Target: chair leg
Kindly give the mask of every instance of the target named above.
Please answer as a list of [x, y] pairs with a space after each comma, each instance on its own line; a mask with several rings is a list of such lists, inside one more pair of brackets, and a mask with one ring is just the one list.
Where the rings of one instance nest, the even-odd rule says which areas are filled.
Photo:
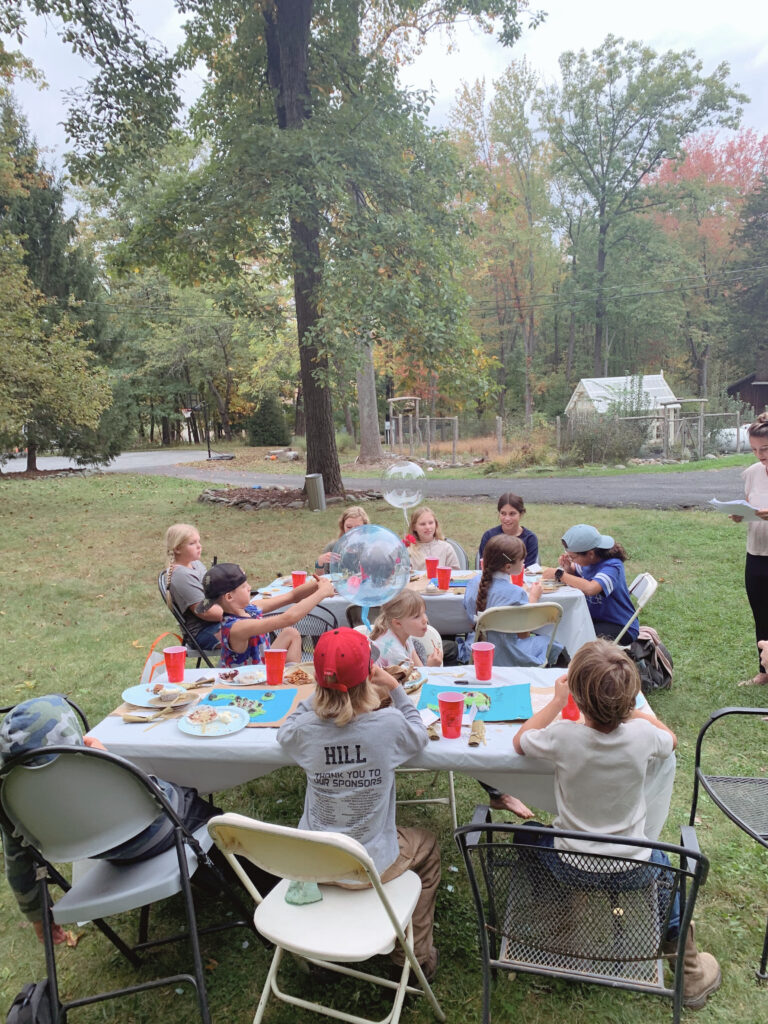
[[180, 869], [182, 890], [185, 904], [190, 944], [193, 956], [198, 1001], [201, 1019], [204, 1024], [211, 1024], [211, 1020], [208, 1003], [196, 918], [190, 880], [187, 870], [185, 851], [185, 847], [178, 829], [175, 835], [176, 846]]
[[766, 967], [768, 963], [768, 922], [767, 920], [763, 947], [759, 970], [755, 972], [758, 980], [763, 981], [768, 980], [768, 975], [766, 972]]
[[276, 987], [276, 977], [282, 957], [283, 951], [281, 947], [277, 946], [263, 987], [259, 1003], [253, 1019], [253, 1024], [261, 1024], [262, 1020], [270, 994], [273, 990], [279, 996], [279, 991]]
[[449, 770], [448, 775], [449, 799], [449, 804], [452, 822], [452, 826], [455, 832], [457, 826], [457, 817], [455, 791], [454, 778], [454, 772]]

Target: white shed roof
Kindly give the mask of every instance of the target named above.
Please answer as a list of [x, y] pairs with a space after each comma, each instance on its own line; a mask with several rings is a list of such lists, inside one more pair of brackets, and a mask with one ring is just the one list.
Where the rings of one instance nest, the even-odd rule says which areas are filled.
[[[630, 375], [621, 377], [582, 378], [573, 393], [565, 410], [566, 415], [576, 403], [580, 396], [586, 396], [591, 402], [597, 412], [605, 412], [610, 404], [620, 400], [632, 391], [634, 378]], [[653, 409], [671, 403], [677, 404], [676, 397], [664, 378], [663, 373], [655, 375], [642, 375], [641, 380], [642, 388]]]

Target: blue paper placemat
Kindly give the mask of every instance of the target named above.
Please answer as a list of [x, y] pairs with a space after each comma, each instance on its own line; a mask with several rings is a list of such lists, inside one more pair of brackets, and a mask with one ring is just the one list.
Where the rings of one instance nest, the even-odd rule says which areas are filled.
[[228, 688], [217, 688], [212, 690], [200, 701], [200, 705], [211, 705], [219, 710], [231, 706], [242, 707], [248, 712], [251, 725], [274, 725], [281, 721], [293, 708], [299, 691], [294, 687], [278, 687], [261, 689], [252, 687], [246, 689]]
[[532, 714], [530, 687], [528, 683], [506, 685], [494, 687], [484, 687], [480, 684], [463, 686], [428, 683], [423, 686], [419, 696], [418, 709], [430, 708], [439, 714], [438, 703], [438, 694], [445, 691], [460, 692], [465, 693], [465, 713], [473, 706], [477, 706], [477, 719], [488, 722], [527, 720]]

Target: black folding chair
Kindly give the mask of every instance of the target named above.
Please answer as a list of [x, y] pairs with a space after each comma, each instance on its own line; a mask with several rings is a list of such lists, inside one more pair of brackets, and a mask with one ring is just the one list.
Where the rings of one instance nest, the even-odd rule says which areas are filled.
[[[729, 756], [734, 767], [743, 765], [744, 737], [745, 722], [750, 719], [763, 730], [768, 727], [762, 724], [762, 719], [768, 716], [768, 708], [725, 707], [713, 712], [699, 733], [696, 744], [694, 786], [689, 824], [694, 825], [700, 789], [704, 791], [727, 817], [752, 839], [768, 850], [768, 777], [742, 774], [722, 774], [723, 763]], [[719, 774], [709, 774], [702, 765], [705, 736], [710, 741], [720, 770]], [[767, 919], [760, 965], [755, 975], [762, 981], [768, 979], [766, 968], [768, 961], [768, 923]], [[755, 749], [765, 748], [766, 738], [757, 738]], [[711, 737], [709, 731], [718, 722], [720, 726]], [[712, 759], [707, 748], [707, 760]]]
[[[698, 889], [707, 876], [708, 862], [698, 849], [694, 829], [683, 827], [681, 845], [566, 831], [538, 826], [492, 822], [488, 807], [477, 807], [472, 824], [459, 827], [454, 833], [469, 875], [478, 919], [483, 975], [483, 1022], [491, 1021], [491, 981], [499, 969], [538, 974], [667, 996], [673, 1000], [673, 1020], [678, 1023], [683, 999], [683, 963], [686, 939]], [[663, 945], [676, 893], [680, 896], [680, 930], [675, 959], [669, 962], [675, 978], [672, 986], [665, 985]], [[664, 850], [672, 862], [670, 867], [617, 855], [616, 846]], [[566, 854], [542, 843], [545, 837], [589, 840], [600, 852]]]
[[[190, 983], [196, 991], [200, 1019], [209, 1024], [210, 1018], [198, 935], [237, 926], [251, 926], [248, 913], [207, 855], [212, 843], [205, 824], [190, 834], [154, 780], [125, 759], [98, 749], [57, 745], [32, 750], [9, 759], [0, 771], [0, 820], [6, 832], [21, 834], [37, 867], [43, 913], [45, 954], [52, 1021], [64, 1023], [71, 1008], [164, 986]], [[135, 968], [143, 965], [142, 952], [185, 937], [189, 942], [193, 959], [192, 973], [178, 973], [61, 1003], [51, 922], [63, 925], [90, 919]], [[52, 864], [100, 857], [138, 835], [161, 814], [167, 816], [173, 831], [173, 847], [146, 860], [119, 862], [96, 859], [70, 884]], [[241, 916], [205, 929], [198, 929], [190, 881], [198, 868], [203, 868], [209, 882], [228, 895]], [[187, 924], [185, 931], [165, 938], [148, 939], [149, 904], [182, 892]], [[138, 943], [128, 945], [102, 918], [141, 908]], [[65, 894], [51, 903], [50, 886], [58, 886]]]
[[[182, 613], [176, 606], [173, 600], [168, 601], [167, 578], [167, 570], [163, 570], [158, 577], [158, 588], [164, 604], [174, 617], [182, 633], [182, 638], [185, 645], [197, 654], [197, 663], [196, 667], [200, 667], [201, 661], [205, 661], [207, 666], [213, 668], [214, 661], [218, 662], [218, 653], [214, 651], [205, 652], [189, 629]], [[215, 658], [213, 662], [209, 656]]]

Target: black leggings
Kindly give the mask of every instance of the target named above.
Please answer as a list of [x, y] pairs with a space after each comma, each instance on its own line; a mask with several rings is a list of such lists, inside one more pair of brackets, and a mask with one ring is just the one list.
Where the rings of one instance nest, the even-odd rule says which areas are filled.
[[[768, 556], [754, 555], [747, 553], [745, 568], [745, 588], [754, 619], [755, 627], [756, 641], [768, 640]], [[760, 664], [759, 672], [765, 671]]]

